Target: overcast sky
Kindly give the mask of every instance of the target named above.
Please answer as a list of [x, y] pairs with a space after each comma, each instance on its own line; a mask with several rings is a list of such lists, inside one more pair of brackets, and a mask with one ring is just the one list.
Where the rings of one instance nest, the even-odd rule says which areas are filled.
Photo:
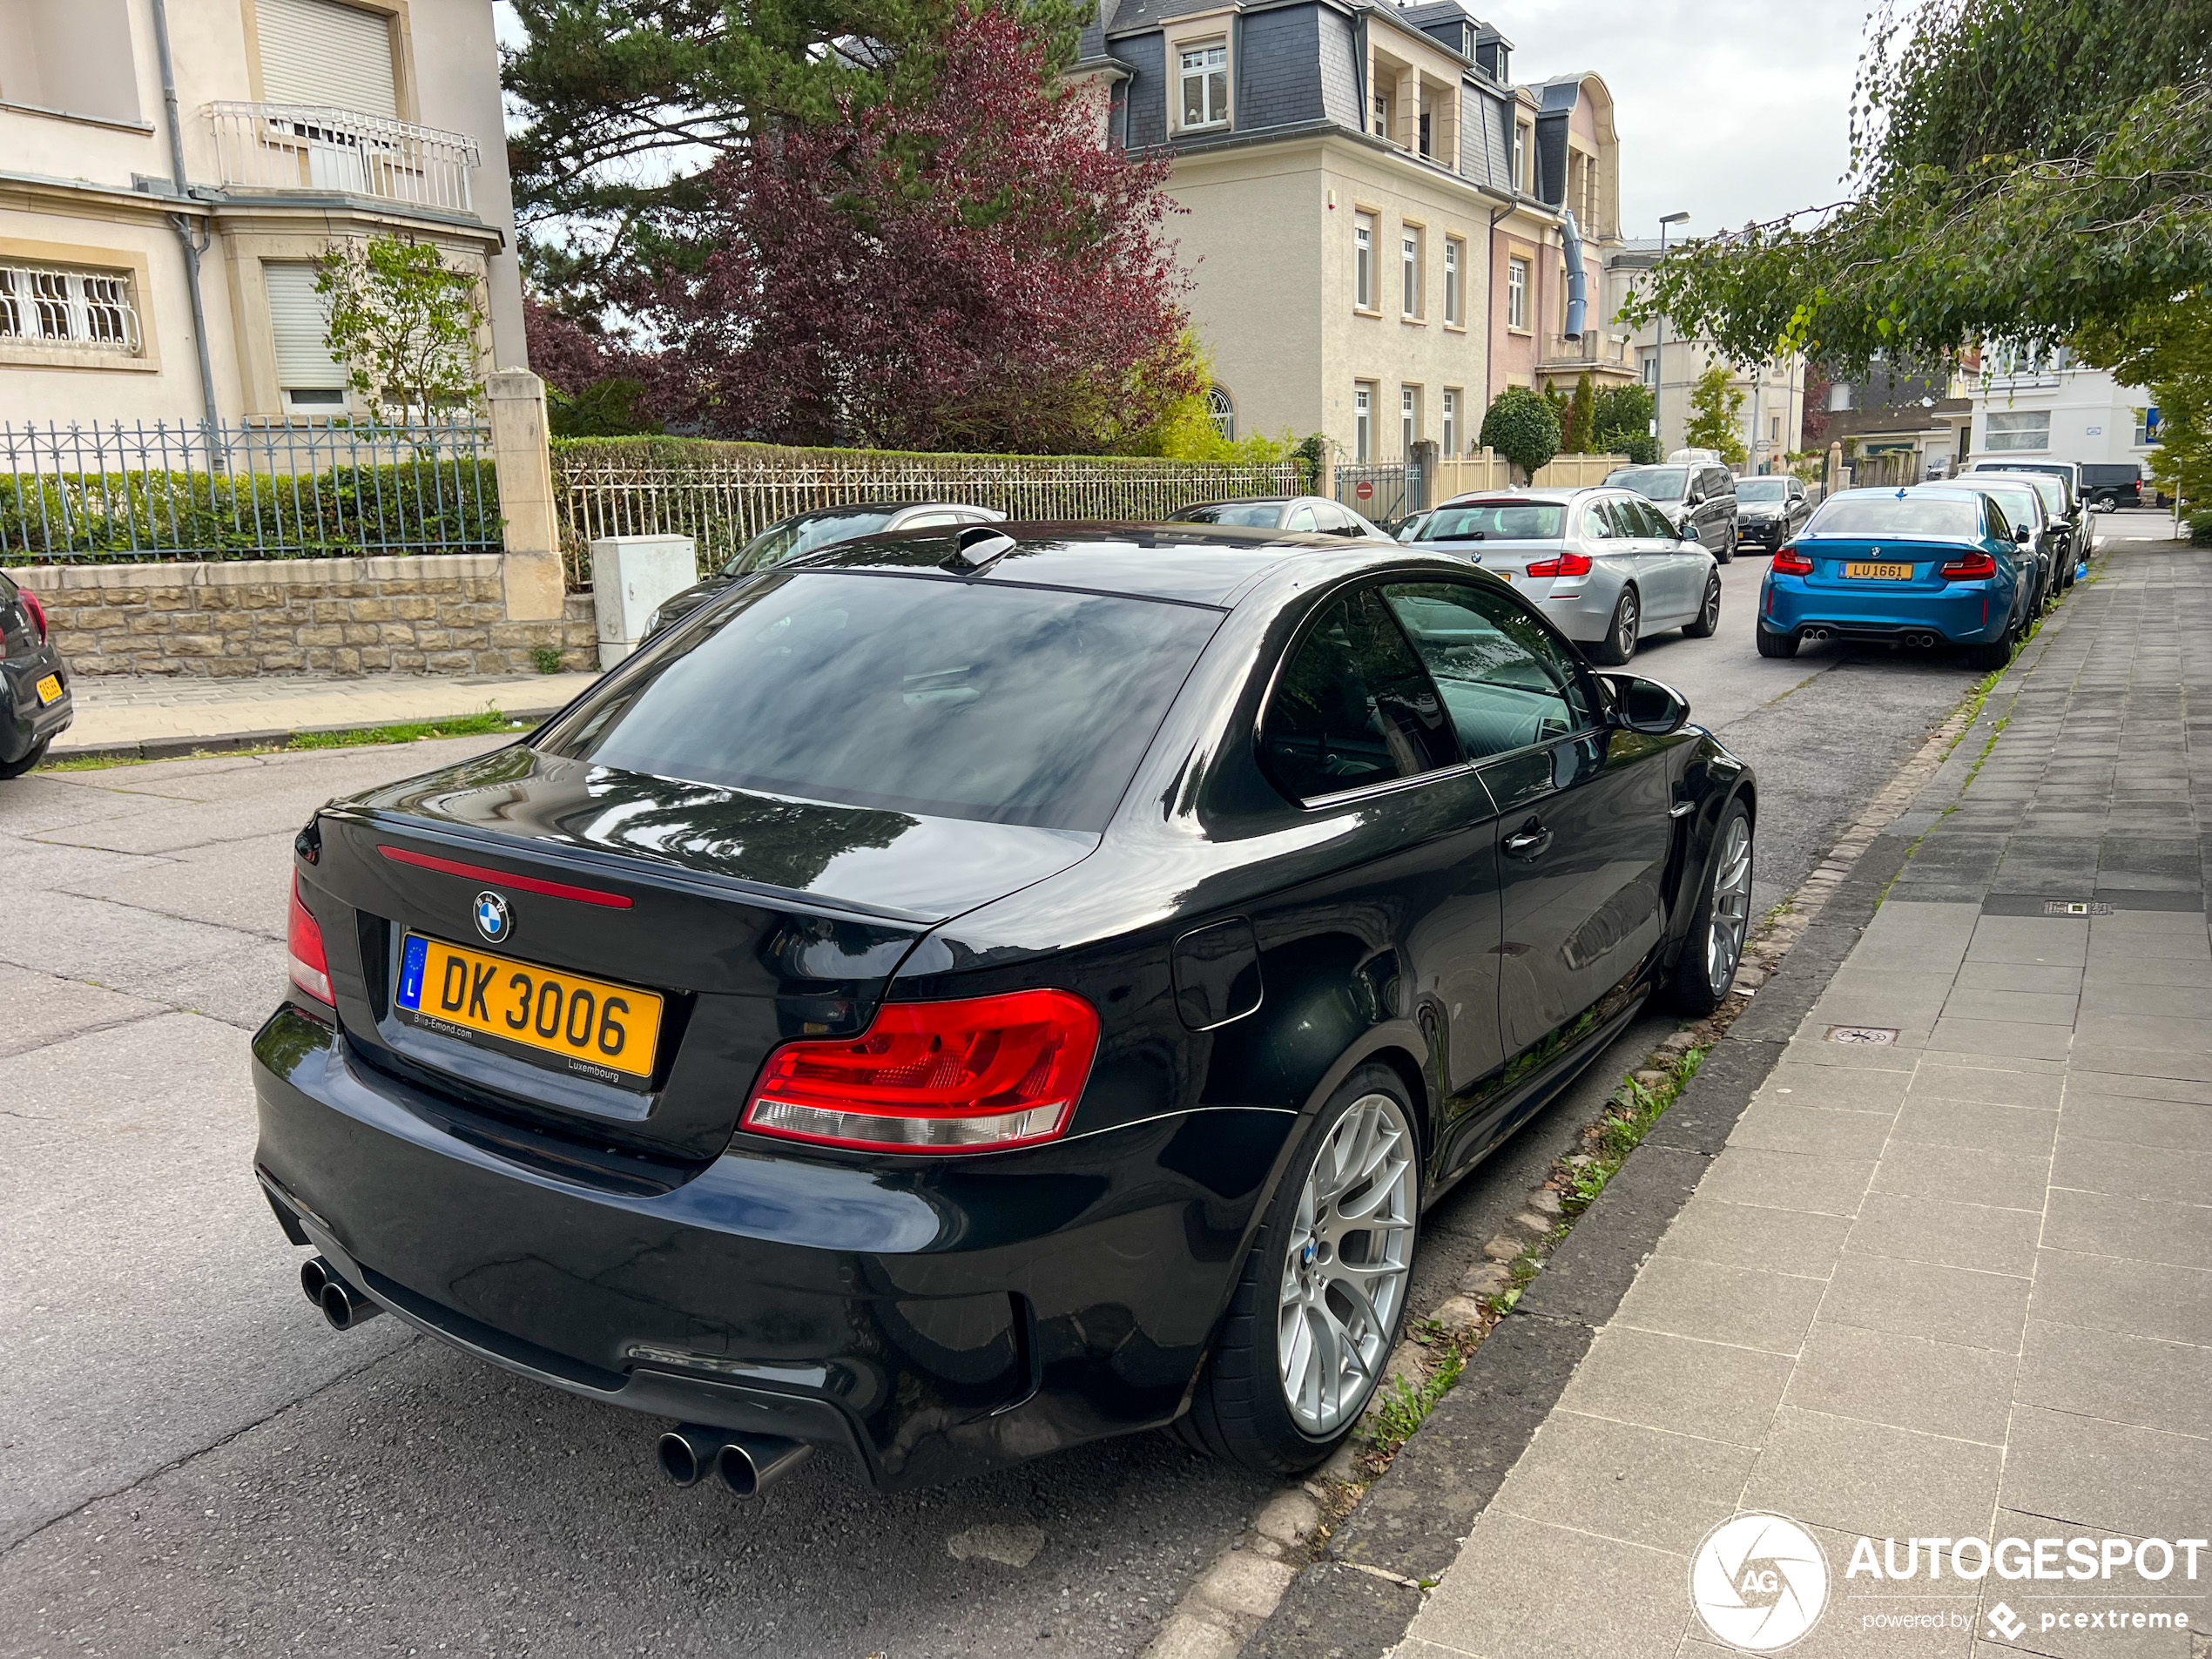
[[1836, 199], [1847, 157], [1849, 96], [1863, 37], [1865, 7], [1860, 0], [1823, 4], [1804, 0], [1473, 0], [1474, 9], [1514, 42], [1512, 75], [1527, 84], [1571, 72], [1595, 71], [1614, 93], [1621, 145], [1623, 233], [1656, 237], [1660, 215], [1685, 209], [1693, 216], [1683, 231], [1705, 233]]

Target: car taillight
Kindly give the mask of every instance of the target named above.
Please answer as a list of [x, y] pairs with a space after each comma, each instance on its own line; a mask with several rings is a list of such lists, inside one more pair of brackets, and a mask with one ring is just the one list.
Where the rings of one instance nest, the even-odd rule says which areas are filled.
[[34, 629], [40, 643], [45, 643], [49, 637], [49, 626], [46, 616], [40, 603], [29, 589], [18, 588], [17, 597]]
[[1808, 556], [1786, 547], [1777, 550], [1770, 560], [1770, 570], [1777, 574], [1811, 575], [1814, 570], [1813, 561]]
[[1527, 567], [1526, 574], [1530, 577], [1577, 577], [1588, 574], [1593, 568], [1593, 560], [1588, 556], [1570, 552], [1563, 554], [1557, 558], [1533, 563]]
[[287, 937], [290, 975], [293, 983], [314, 1000], [334, 1008], [334, 998], [328, 975], [326, 951], [320, 926], [307, 909], [300, 895], [296, 872], [292, 890]]
[[743, 1125], [759, 1132], [822, 1144], [874, 1150], [943, 1153], [992, 1150], [1053, 1139], [1062, 1134], [1090, 1069], [1100, 1035], [1097, 1014], [1084, 999], [1062, 990], [1036, 989], [972, 999], [882, 1006], [867, 1031], [857, 1038], [810, 1039], [787, 1043], [770, 1054], [746, 1105]]
[[1966, 580], [1994, 577], [1997, 567], [1994, 556], [1986, 552], [1974, 552], [1941, 565], [1939, 574], [1945, 580]]

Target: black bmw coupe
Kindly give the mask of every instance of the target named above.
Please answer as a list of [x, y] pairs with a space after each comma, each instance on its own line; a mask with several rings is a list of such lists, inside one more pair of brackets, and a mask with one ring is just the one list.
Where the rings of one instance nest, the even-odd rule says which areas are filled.
[[1446, 556], [1210, 527], [1027, 524], [874, 536], [759, 575], [698, 610], [519, 744], [324, 807], [297, 839], [289, 998], [255, 1037], [259, 1177], [327, 1317], [341, 1327], [386, 1312], [489, 1362], [587, 1397], [677, 1420], [659, 1457], [680, 1482], [712, 1471], [746, 1494], [818, 1446], [842, 1448], [881, 1489], [952, 1479], [1100, 1437], [1171, 1424], [1202, 1448], [1267, 1472], [1313, 1466], [1350, 1433], [1398, 1339], [1425, 1210], [1595, 1055], [1649, 996], [1704, 1012], [1729, 989], [1748, 925], [1756, 803], [1752, 774], [1654, 681], [1600, 675], [1507, 583]]

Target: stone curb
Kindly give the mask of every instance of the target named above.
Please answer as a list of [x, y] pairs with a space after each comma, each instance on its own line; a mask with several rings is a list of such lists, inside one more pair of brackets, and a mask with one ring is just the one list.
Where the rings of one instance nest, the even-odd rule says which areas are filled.
[[[228, 753], [246, 750], [281, 747], [297, 737], [374, 729], [356, 721], [268, 729], [212, 736], [162, 738], [117, 744], [71, 746], [57, 743], [49, 752], [50, 761], [91, 759], [159, 760]], [[439, 714], [421, 714], [378, 723], [383, 725], [414, 725], [471, 718], [485, 711], [479, 707]], [[565, 703], [539, 707], [498, 711], [512, 720], [539, 723], [565, 706]]]

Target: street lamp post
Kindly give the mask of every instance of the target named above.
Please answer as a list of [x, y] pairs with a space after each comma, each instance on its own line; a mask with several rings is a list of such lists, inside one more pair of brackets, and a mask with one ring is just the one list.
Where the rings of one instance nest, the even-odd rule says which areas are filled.
[[[1650, 435], [1656, 442], [1659, 437], [1661, 405], [1663, 395], [1663, 355], [1665, 317], [1662, 313], [1657, 320], [1654, 363], [1654, 412], [1650, 423]], [[1660, 220], [1662, 233], [1660, 241], [1659, 258], [1662, 262], [1666, 254], [1669, 232], [1671, 226], [1686, 221], [1690, 217], [1687, 210], [1662, 216]], [[1663, 460], [1663, 447], [1661, 452]]]

